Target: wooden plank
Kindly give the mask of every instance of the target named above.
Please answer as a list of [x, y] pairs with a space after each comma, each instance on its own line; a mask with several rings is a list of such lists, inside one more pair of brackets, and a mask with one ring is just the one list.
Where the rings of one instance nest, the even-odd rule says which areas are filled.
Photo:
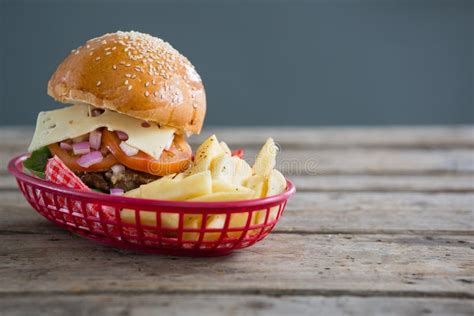
[[48, 235], [3, 235], [0, 251], [0, 295], [46, 293], [93, 294], [103, 292], [123, 293], [144, 292], [173, 293], [182, 292], [202, 294], [209, 290], [211, 294], [259, 293], [273, 295], [283, 295], [288, 293], [312, 295], [326, 294], [375, 296], [379, 295], [398, 296], [427, 296], [461, 298], [474, 298], [473, 284], [474, 280], [474, 236], [462, 236], [356, 235], [320, 235], [272, 234], [262, 242], [225, 258], [181, 258], [136, 254], [98, 245], [93, 242], [59, 233]]
[[474, 148], [474, 126], [444, 127], [409, 127], [405, 126], [397, 127], [338, 127], [320, 127], [316, 128], [306, 127], [267, 127], [261, 128], [249, 127], [227, 128], [205, 128], [202, 134], [196, 137], [198, 142], [212, 134], [216, 134], [219, 139], [225, 141], [234, 146], [243, 145], [254, 147], [260, 147], [267, 138], [271, 137], [284, 148], [307, 148], [362, 147], [379, 147], [384, 148], [388, 147], [401, 148], [452, 148], [459, 147]]
[[[278, 168], [287, 175], [340, 175], [344, 174], [381, 175], [414, 175], [454, 173], [459, 174], [463, 173], [474, 174], [474, 150], [459, 149], [447, 150], [412, 150], [384, 149], [367, 149], [347, 148], [349, 149], [305, 150], [282, 150], [278, 158]], [[5, 173], [8, 161], [14, 156], [20, 154], [22, 150], [9, 148], [4, 148], [0, 153], [0, 169]], [[256, 154], [256, 150], [247, 150], [246, 158], [251, 164]]]
[[[250, 127], [205, 127], [201, 135], [191, 137], [191, 143], [197, 144], [210, 134], [216, 134], [220, 140], [223, 140], [234, 146], [243, 145], [253, 147], [261, 146], [267, 137], [272, 137], [280, 144], [287, 148], [330, 147], [374, 147], [435, 148], [474, 147], [474, 126], [445, 127], [438, 126], [417, 127], [409, 126], [401, 127], [320, 127], [316, 128], [310, 127], [266, 127], [262, 128]], [[34, 131], [32, 126], [22, 126], [18, 127], [0, 127], [0, 143], [4, 146], [18, 146], [26, 148], [30, 141]]]
[[[277, 166], [285, 175], [340, 175], [344, 174], [381, 175], [412, 175], [458, 173], [474, 173], [474, 151], [470, 150], [382, 150], [352, 149], [332, 149], [317, 151], [306, 151], [282, 150], [278, 158]], [[254, 156], [254, 152], [249, 152], [249, 158]]]
[[[299, 192], [309, 192], [313, 191], [320, 192], [422, 192], [431, 193], [470, 192], [474, 192], [474, 175], [442, 175], [406, 176], [392, 175], [388, 176], [374, 175], [334, 175], [330, 176], [320, 175], [314, 176], [291, 176], [291, 179], [295, 184]], [[8, 187], [7, 181], [0, 178], [0, 186]]]
[[416, 232], [420, 233], [438, 231], [457, 231], [472, 232], [474, 228], [474, 194], [440, 194], [398, 193], [299, 193], [294, 199], [290, 200], [279, 227], [284, 231], [319, 232], [338, 232], [369, 233], [380, 232], [389, 233]]
[[[356, 193], [352, 192], [336, 193], [299, 192], [289, 201], [286, 209], [275, 231], [280, 232], [331, 233], [343, 233], [372, 234], [376, 233], [397, 234], [403, 233], [422, 234], [428, 233], [435, 234], [468, 234], [474, 230], [474, 193], [441, 193], [437, 194], [415, 193]], [[0, 223], [0, 231], [13, 231], [33, 234], [38, 233], [47, 233], [58, 230], [37, 214], [24, 199], [20, 192], [14, 191], [2, 191], [0, 195], [0, 215], [2, 219]]]
[[[474, 192], [474, 175], [445, 175], [405, 176], [393, 175], [389, 176], [373, 175], [331, 175], [327, 176], [323, 175], [318, 175], [314, 176], [291, 176], [291, 179], [295, 184], [299, 192], [399, 192], [424, 192], [429, 193]], [[12, 190], [17, 188], [17, 184], [15, 178], [10, 175], [0, 175], [0, 190]]]
[[24, 315], [50, 316], [53, 305], [55, 314], [62, 315], [108, 315], [112, 316], [135, 315], [201, 315], [205, 316], [222, 315], [347, 315], [348, 311], [354, 316], [381, 315], [415, 315], [428, 314], [433, 316], [458, 315], [471, 315], [474, 308], [473, 300], [442, 298], [410, 298], [388, 297], [351, 297], [347, 296], [337, 297], [311, 296], [282, 296], [276, 297], [261, 295], [204, 295], [200, 294], [184, 295], [157, 295], [151, 294], [137, 295], [133, 294], [119, 295], [106, 294], [104, 295], [89, 295], [75, 296], [59, 295], [43, 297], [25, 296], [0, 298], [0, 308], [3, 316]]

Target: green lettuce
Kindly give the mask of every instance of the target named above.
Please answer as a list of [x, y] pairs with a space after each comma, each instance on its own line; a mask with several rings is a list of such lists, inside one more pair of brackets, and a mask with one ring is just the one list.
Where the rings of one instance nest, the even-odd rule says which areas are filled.
[[30, 172], [35, 175], [41, 178], [45, 178], [45, 172], [47, 161], [52, 156], [48, 148], [46, 146], [38, 149], [32, 152], [31, 156], [23, 162], [23, 167]]

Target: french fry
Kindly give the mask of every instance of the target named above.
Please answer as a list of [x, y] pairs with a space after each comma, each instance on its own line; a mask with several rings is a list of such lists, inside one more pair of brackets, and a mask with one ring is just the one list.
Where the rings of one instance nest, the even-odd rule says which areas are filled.
[[160, 179], [145, 185], [141, 185], [141, 197], [146, 198], [180, 201], [189, 199], [212, 193], [212, 181], [210, 171], [206, 171], [189, 176], [181, 180]]
[[211, 161], [210, 167], [211, 175], [213, 180], [217, 179], [226, 181], [231, 182], [235, 172], [235, 164], [233, 158], [227, 155], [223, 154], [213, 159], [212, 163]]
[[[171, 213], [161, 212], [161, 228], [175, 229], [177, 230], [179, 226], [179, 215], [175, 213]], [[186, 229], [198, 229], [201, 222], [202, 215], [186, 214], [183, 217], [183, 227]], [[142, 225], [153, 226], [157, 226], [156, 216], [156, 212], [146, 211], [140, 211], [140, 221]], [[121, 218], [123, 222], [130, 224], [136, 224], [135, 215], [135, 211], [130, 209], [123, 209], [121, 212]], [[198, 240], [199, 233], [195, 232], [183, 232], [183, 241], [194, 241]]]
[[[167, 213], [163, 212], [161, 215], [161, 227], [166, 228], [178, 228], [179, 219], [179, 215], [174, 213]], [[151, 211], [140, 211], [140, 220], [141, 224], [151, 226], [156, 226], [157, 224], [156, 217], [156, 213]], [[121, 218], [125, 223], [132, 224], [136, 223], [135, 215], [135, 211], [130, 209], [123, 209], [121, 212]]]
[[[266, 195], [267, 197], [279, 194], [285, 191], [287, 185], [285, 177], [277, 169], [273, 169], [270, 174], [268, 178], [267, 192]], [[278, 215], [279, 208], [280, 207], [276, 206], [271, 208], [269, 214], [268, 221], [274, 221]], [[263, 222], [265, 218], [259, 218], [258, 221]], [[259, 216], [262, 216], [260, 213]]]
[[[197, 149], [193, 166], [185, 172], [166, 176], [160, 179], [125, 193], [125, 196], [180, 201], [184, 200], [206, 202], [233, 201], [261, 198], [282, 193], [286, 188], [286, 180], [280, 172], [274, 169], [276, 162], [276, 156], [278, 149], [272, 139], [268, 139], [258, 154], [252, 168], [245, 160], [231, 155], [231, 151], [225, 142], [219, 142], [213, 134]], [[226, 233], [225, 237], [234, 238], [241, 238], [249, 218], [249, 213], [221, 214], [208, 215], [205, 225], [207, 229], [221, 229], [225, 226], [226, 216], [230, 216], [228, 227], [242, 229]], [[175, 213], [167, 213], [163, 212], [160, 217], [161, 227], [166, 228], [179, 229], [179, 215]], [[202, 227], [203, 215], [185, 214], [183, 218], [183, 228], [188, 229], [196, 229]], [[140, 217], [142, 225], [157, 226], [156, 212], [140, 211]], [[264, 224], [267, 210], [253, 211], [249, 224], [254, 225]], [[135, 210], [125, 209], [121, 211], [121, 219], [126, 223], [135, 223]], [[182, 241], [197, 241], [199, 237], [199, 232], [184, 232]], [[221, 233], [208, 232], [202, 237], [204, 241], [215, 241], [221, 238]], [[278, 215], [278, 207], [274, 207], [269, 210], [268, 221], [274, 221]], [[248, 229], [247, 235], [254, 235], [259, 233], [263, 228]]]
[[267, 181], [264, 176], [258, 175], [254, 175], [245, 180], [244, 185], [246, 187], [253, 190], [254, 192], [254, 196], [253, 194], [252, 198], [259, 198], [264, 197], [266, 196], [267, 188]]
[[246, 190], [230, 192], [218, 192], [212, 193], [205, 195], [200, 196], [187, 200], [190, 201], [208, 202], [229, 201], [234, 201], [250, 199], [254, 194], [254, 190], [247, 189]]
[[274, 168], [276, 164], [276, 157], [278, 152], [278, 148], [275, 144], [272, 138], [268, 138], [266, 142], [258, 154], [252, 169], [253, 169], [253, 173], [264, 177], [268, 177], [270, 173]]
[[222, 141], [219, 143], [225, 155], [227, 155], [231, 156], [232, 153], [230, 149], [227, 144], [223, 141]]
[[[221, 229], [224, 227], [225, 223], [225, 215], [219, 215], [213, 215], [209, 216], [209, 217], [206, 224], [206, 228], [209, 229]], [[209, 232], [204, 234], [203, 240], [206, 241], [215, 241], [219, 239], [222, 233], [218, 232]]]
[[268, 178], [268, 180], [267, 191], [266, 196], [271, 196], [279, 194], [285, 191], [287, 185], [285, 177], [281, 174], [281, 172], [275, 169], [273, 169], [270, 174]]
[[244, 181], [249, 178], [252, 174], [252, 169], [248, 163], [244, 160], [237, 157], [231, 157], [232, 161], [234, 165], [234, 174], [232, 178], [232, 183], [239, 185], [243, 185]]
[[217, 157], [225, 153], [220, 145], [215, 135], [212, 136], [205, 140], [199, 147], [196, 152], [193, 166], [189, 172], [191, 175], [205, 171], [210, 169], [211, 162]]
[[228, 192], [245, 191], [251, 190], [243, 186], [233, 184], [221, 179], [214, 179], [212, 182], [212, 189], [213, 193], [220, 192]]
[[[227, 236], [230, 238], [240, 238], [244, 231], [247, 221], [249, 214], [245, 212], [243, 213], [234, 213], [230, 215], [229, 228], [241, 228], [241, 230], [231, 231], [227, 232]], [[209, 217], [206, 228], [216, 228], [221, 229], [225, 227], [226, 214], [217, 214]], [[220, 233], [206, 233], [207, 240], [215, 240], [220, 237]], [[247, 231], [247, 235], [253, 235], [258, 233], [260, 229], [251, 229]], [[257, 214], [255, 211], [252, 215], [252, 221], [248, 224], [252, 225], [256, 220]]]

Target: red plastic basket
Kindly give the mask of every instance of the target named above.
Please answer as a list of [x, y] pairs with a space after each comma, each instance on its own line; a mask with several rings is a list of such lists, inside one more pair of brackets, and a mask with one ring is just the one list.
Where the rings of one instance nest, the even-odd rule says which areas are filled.
[[23, 172], [23, 162], [27, 157], [26, 153], [13, 159], [8, 164], [8, 171], [15, 176], [20, 189], [32, 207], [49, 220], [79, 235], [106, 245], [142, 252], [186, 256], [215, 256], [226, 255], [237, 249], [249, 247], [269, 234], [282, 214], [288, 199], [296, 191], [293, 183], [287, 179], [287, 190], [280, 195], [259, 199], [230, 202], [178, 202], [124, 197], [92, 192], [86, 192], [70, 189], [29, 175]]

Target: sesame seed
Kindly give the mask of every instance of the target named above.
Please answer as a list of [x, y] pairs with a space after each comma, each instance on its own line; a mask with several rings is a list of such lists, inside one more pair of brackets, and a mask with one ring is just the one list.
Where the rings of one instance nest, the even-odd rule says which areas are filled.
[[112, 53], [110, 52], [106, 52], [105, 55], [110, 55]]
[[131, 78], [133, 79], [136, 78], [136, 74], [132, 74]]
[[103, 39], [102, 44], [106, 45], [104, 44], [107, 44], [107, 42], [108, 41], [104, 40]]
[[124, 66], [129, 67], [132, 65], [129, 63]]
[[124, 65], [125, 65], [125, 62], [124, 61], [120, 61], [119, 64]]
[[87, 44], [86, 47], [88, 49], [90, 49], [90, 45]]
[[151, 94], [147, 91], [145, 91], [144, 95], [147, 97]]
[[116, 50], [116, 46], [115, 46], [111, 48], [113, 49], [111, 50]]
[[151, 84], [148, 82], [147, 82], [145, 83], [145, 87], [147, 87]]
[[132, 88], [132, 85], [129, 85], [128, 88], [129, 92]]
[[97, 86], [98, 88], [101, 84], [101, 81], [97, 81], [96, 87]]
[[117, 66], [115, 64], [111, 67], [115, 70], [117, 69]]
[[152, 83], [154, 85], [156, 85], [156, 82], [153, 78]]
[[102, 58], [99, 56], [94, 59], [97, 61], [98, 61]]
[[127, 74], [129, 73], [125, 74], [125, 75], [127, 78], [131, 78], [132, 77], [131, 74]]
[[109, 47], [105, 48], [105, 51], [107, 51], [111, 49], [112, 48]]
[[158, 91], [156, 91], [153, 93], [156, 98], [158, 95]]
[[127, 85], [129, 84], [129, 81], [127, 80], [125, 80], [124, 84]]
[[92, 56], [94, 53], [94, 51], [91, 51], [89, 54], [89, 56]]

